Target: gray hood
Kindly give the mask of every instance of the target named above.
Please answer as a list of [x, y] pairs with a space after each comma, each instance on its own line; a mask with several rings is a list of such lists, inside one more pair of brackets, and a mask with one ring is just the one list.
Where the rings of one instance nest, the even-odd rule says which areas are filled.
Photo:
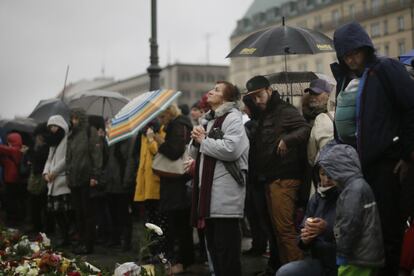
[[359, 178], [364, 178], [361, 170], [361, 166], [358, 155], [355, 149], [351, 146], [343, 144], [331, 145], [327, 144], [321, 151], [319, 156], [318, 165], [322, 167], [325, 171], [329, 177], [338, 182], [338, 187], [342, 189], [352, 180]]
[[65, 132], [65, 134], [67, 134], [69, 130], [68, 124], [66, 122], [64, 118], [60, 115], [53, 115], [48, 119], [47, 126], [54, 125], [61, 127]]

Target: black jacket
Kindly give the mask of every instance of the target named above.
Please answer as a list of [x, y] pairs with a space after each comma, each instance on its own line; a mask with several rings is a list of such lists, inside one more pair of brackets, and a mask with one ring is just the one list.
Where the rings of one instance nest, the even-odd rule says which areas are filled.
[[79, 118], [79, 125], [75, 128], [73, 128], [68, 137], [66, 160], [66, 165], [68, 185], [71, 188], [85, 186], [89, 186], [89, 182], [91, 178], [99, 180], [102, 173], [103, 154], [102, 145], [102, 141], [98, 136], [96, 128], [89, 126], [87, 119], [87, 116], [83, 110], [79, 109], [73, 109], [71, 112]]
[[134, 148], [136, 137], [131, 138], [114, 144], [109, 147], [108, 160], [106, 166], [104, 170], [104, 176], [101, 181], [106, 193], [115, 194], [133, 193], [135, 187], [136, 181], [136, 177], [137, 165], [134, 158]]
[[[257, 165], [259, 177], [267, 181], [271, 181], [277, 179], [303, 179], [304, 166], [306, 161], [306, 145], [311, 129], [309, 125], [294, 106], [281, 100], [278, 93], [274, 92], [268, 103], [267, 107], [260, 118], [254, 146], [255, 158]], [[278, 144], [281, 139], [285, 142], [289, 150], [286, 156], [280, 157], [276, 152]]]
[[[414, 80], [410, 78], [405, 68], [399, 61], [388, 58], [380, 58], [373, 56], [366, 65], [367, 73], [362, 90], [358, 95], [357, 114], [357, 149], [363, 169], [368, 165], [382, 159], [388, 158], [397, 160], [401, 158], [408, 159], [410, 154], [414, 149]], [[358, 23], [350, 23], [340, 28], [335, 32], [334, 39], [335, 48], [340, 62], [331, 65], [332, 72], [337, 81], [337, 95], [343, 84], [346, 86], [352, 78], [352, 73], [342, 61], [343, 55], [352, 50], [362, 47], [374, 48], [369, 37]]]
[[330, 178], [338, 182], [338, 187], [341, 192], [336, 204], [336, 214], [334, 231], [337, 249], [337, 255], [346, 259], [349, 264], [372, 267], [381, 267], [384, 263], [384, 252], [380, 218], [374, 195], [370, 187], [363, 177], [361, 170], [361, 166], [355, 149], [348, 145], [340, 144], [321, 152], [318, 163], [325, 171]]
[[31, 168], [34, 175], [42, 175], [44, 168], [46, 162], [49, 154], [49, 147], [46, 143], [42, 145], [37, 147], [30, 148], [28, 152], [28, 157], [31, 164]]
[[[176, 160], [182, 156], [186, 149], [186, 144], [189, 143], [192, 126], [191, 122], [184, 116], [180, 115], [166, 126], [165, 131], [166, 133], [165, 142], [159, 146], [158, 153], [162, 154], [166, 157], [172, 160]], [[190, 179], [185, 176], [177, 178], [160, 177], [160, 211], [168, 211], [187, 208], [190, 208], [190, 199], [187, 190], [186, 182]]]

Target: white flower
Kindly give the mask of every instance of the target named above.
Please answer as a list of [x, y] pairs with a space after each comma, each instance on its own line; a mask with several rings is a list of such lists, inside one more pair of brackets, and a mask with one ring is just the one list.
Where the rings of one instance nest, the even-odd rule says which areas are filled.
[[30, 266], [25, 262], [24, 264], [19, 266], [15, 269], [15, 273], [17, 274], [17, 273], [21, 275], [25, 275], [29, 272], [30, 268]]
[[85, 262], [85, 264], [88, 268], [94, 272], [98, 272], [97, 273], [101, 272], [100, 270], [91, 264], [87, 262]]
[[22, 240], [17, 244], [16, 244], [14, 248], [18, 248], [16, 247], [19, 246], [25, 247], [29, 245], [30, 243], [30, 242], [27, 237], [28, 236], [24, 236], [20, 239]]
[[158, 256], [159, 260], [160, 259], [163, 264], [165, 264], [169, 261], [164, 257], [164, 255], [165, 254], [162, 253], [158, 254]]
[[27, 273], [27, 276], [37, 276], [39, 273], [39, 269], [35, 268], [31, 268]]
[[135, 275], [140, 275], [141, 271], [141, 267], [136, 264], [132, 262], [128, 262], [120, 265], [117, 264], [117, 267], [114, 272], [114, 276]]
[[39, 252], [40, 250], [40, 248], [37, 242], [31, 242], [30, 245], [31, 250], [35, 253]]
[[158, 236], [162, 236], [163, 234], [163, 233], [162, 229], [158, 226], [154, 224], [150, 223], [145, 223], [145, 227], [146, 227], [151, 230], [155, 232]]
[[42, 244], [46, 247], [50, 247], [51, 243], [50, 239], [47, 237], [45, 233], [40, 232], [40, 234], [42, 238]]

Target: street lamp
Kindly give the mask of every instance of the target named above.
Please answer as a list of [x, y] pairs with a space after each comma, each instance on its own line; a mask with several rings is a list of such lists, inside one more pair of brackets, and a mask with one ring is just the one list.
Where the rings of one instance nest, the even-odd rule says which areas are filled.
[[160, 83], [159, 79], [160, 71], [162, 70], [158, 63], [159, 61], [158, 53], [157, 34], [157, 19], [156, 0], [151, 0], [151, 37], [149, 41], [150, 43], [150, 65], [147, 69], [150, 79], [150, 91], [156, 90], [160, 88]]

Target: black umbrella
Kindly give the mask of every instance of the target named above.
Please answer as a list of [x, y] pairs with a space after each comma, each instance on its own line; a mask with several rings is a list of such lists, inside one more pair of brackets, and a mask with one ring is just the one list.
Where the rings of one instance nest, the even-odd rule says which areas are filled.
[[[300, 72], [281, 72], [265, 75], [265, 76], [276, 90], [280, 92], [283, 90], [283, 86], [288, 83], [290, 87], [290, 97], [295, 96], [302, 96], [304, 89], [309, 87], [310, 82], [315, 79], [322, 79], [326, 81], [333, 87], [337, 84], [334, 78], [323, 74], [309, 71], [302, 71]], [[284, 92], [280, 95], [284, 98]]]
[[17, 118], [13, 119], [4, 119], [0, 120], [0, 128], [1, 128], [5, 129], [7, 133], [10, 132], [14, 131], [28, 133], [33, 133], [33, 132], [37, 125], [37, 123], [34, 119], [30, 118]]
[[309, 71], [302, 71], [300, 72], [282, 72], [270, 74], [265, 76], [269, 81], [272, 84], [279, 84], [286, 83], [286, 79], [288, 79], [289, 83], [308, 83], [315, 79], [323, 79], [327, 81], [329, 83], [333, 85], [337, 85], [335, 79], [326, 75]]
[[226, 57], [262, 57], [280, 55], [303, 54], [312, 54], [333, 51], [333, 43], [331, 39], [323, 33], [313, 30], [307, 28], [286, 26], [283, 17], [282, 26], [274, 27], [258, 31], [250, 35], [238, 44]]
[[56, 115], [60, 115], [68, 122], [69, 122], [70, 110], [68, 106], [60, 99], [56, 98], [51, 98], [53, 99], [41, 100], [29, 116], [29, 117], [34, 119], [38, 121], [39, 122], [47, 122], [50, 116]]
[[[333, 41], [329, 37], [322, 33], [314, 30], [300, 27], [291, 27], [285, 25], [285, 19], [282, 17], [282, 26], [273, 27], [258, 31], [250, 35], [233, 48], [233, 50], [226, 57], [261, 57], [283, 55], [285, 64], [285, 72], [287, 72], [287, 55], [300, 54], [314, 54], [333, 51]], [[287, 86], [289, 82], [287, 77], [285, 82]]]

